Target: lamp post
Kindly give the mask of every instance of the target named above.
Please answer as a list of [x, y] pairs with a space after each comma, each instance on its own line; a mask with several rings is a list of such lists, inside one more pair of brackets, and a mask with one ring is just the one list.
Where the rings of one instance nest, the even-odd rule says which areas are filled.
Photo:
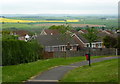
[[67, 42], [67, 50], [70, 50], [70, 44], [71, 43]]
[[88, 46], [87, 44], [88, 50], [89, 48], [87, 55], [86, 53], [86, 58], [89, 64], [90, 67], [91, 65], [91, 60], [90, 59], [91, 53], [90, 48], [91, 50], [91, 44], [90, 42]]
[[71, 43], [67, 42], [67, 46], [66, 51], [70, 51], [70, 44]]
[[90, 43], [89, 52], [88, 56], [89, 58], [88, 62], [89, 60], [89, 66], [91, 66], [91, 62], [90, 58], [91, 54], [91, 41]]
[[120, 55], [119, 46], [118, 48], [119, 43], [120, 31], [120, 30], [117, 30], [117, 45], [116, 52], [116, 56]]

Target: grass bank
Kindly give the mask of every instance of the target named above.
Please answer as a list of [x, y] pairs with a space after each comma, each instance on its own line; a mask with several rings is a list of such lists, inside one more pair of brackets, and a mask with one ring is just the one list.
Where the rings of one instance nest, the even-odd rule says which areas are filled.
[[[3, 70], [2, 74], [2, 78], [3, 82], [19, 82], [27, 80], [31, 77], [35, 75], [39, 74], [44, 71], [47, 70], [52, 67], [61, 65], [65, 65], [70, 64], [76, 62], [84, 61], [85, 59], [85, 55], [84, 57], [80, 56], [82, 57], [71, 57], [66, 59], [64, 58], [58, 58], [43, 60], [41, 60], [34, 62], [23, 64], [8, 66], [6, 66], [2, 67], [2, 72]], [[104, 56], [93, 56], [91, 57], [92, 59], [95, 58], [106, 57]]]
[[88, 65], [80, 67], [73, 70], [72, 70], [65, 75], [61, 81], [62, 82], [69, 82], [67, 81], [72, 82], [118, 82], [118, 59], [111, 59], [113, 60], [108, 60], [96, 63], [93, 63], [91, 67], [87, 66]]

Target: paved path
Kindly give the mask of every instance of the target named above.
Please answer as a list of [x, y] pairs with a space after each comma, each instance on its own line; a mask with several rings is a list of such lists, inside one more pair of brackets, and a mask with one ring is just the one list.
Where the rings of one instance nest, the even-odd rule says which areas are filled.
[[[81, 61], [83, 62], [79, 62], [68, 65], [60, 66], [54, 68], [44, 72], [41, 74], [37, 76], [32, 79], [27, 81], [27, 83], [34, 82], [51, 82], [53, 84], [53, 82], [57, 82], [69, 71], [76, 68], [81, 66], [88, 65], [88, 62], [86, 61]], [[92, 59], [91, 62], [92, 63], [98, 62], [106, 60], [115, 59], [119, 57], [103, 57], [105, 58], [100, 58]]]

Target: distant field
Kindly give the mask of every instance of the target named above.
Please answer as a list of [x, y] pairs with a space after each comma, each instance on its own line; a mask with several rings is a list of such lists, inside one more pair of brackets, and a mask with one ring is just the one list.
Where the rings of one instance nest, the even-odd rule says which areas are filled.
[[78, 22], [80, 21], [76, 19], [72, 20], [35, 20], [37, 21], [33, 20], [21, 20], [17, 19], [19, 20], [14, 19], [2, 18], [0, 18], [0, 22], [15, 23], [30, 23], [43, 22]]
[[[109, 29], [114, 29], [118, 28], [118, 22], [117, 18], [111, 19], [105, 20], [107, 19], [100, 19], [100, 17], [85, 17], [87, 18], [83, 17], [9, 17], [5, 18], [0, 18], [0, 24], [2, 21], [2, 29], [13, 29], [11, 30], [18, 29], [27, 30], [38, 33], [42, 30], [48, 28], [53, 25], [63, 25], [63, 24], [65, 25], [66, 23], [73, 27], [80, 27], [85, 28], [87, 24], [88, 25], [91, 27], [93, 26], [98, 28], [103, 26], [107, 26], [105, 27]], [[83, 19], [84, 18], [86, 19]]]
[[[99, 25], [87, 24], [71, 24], [73, 23], [69, 24], [70, 26], [75, 27], [87, 27], [85, 26], [94, 27], [104, 27], [106, 25]], [[56, 26], [61, 25], [65, 25], [67, 24], [62, 24], [58, 23], [60, 24], [56, 23], [50, 23], [52, 24], [48, 23], [44, 23], [46, 24], [36, 24], [36, 26], [47, 26], [58, 25]]]
[[114, 28], [118, 27], [118, 20], [116, 19], [105, 20], [97, 19], [87, 19], [83, 21], [78, 22], [80, 23], [78, 24], [91, 24], [102, 25], [106, 25], [108, 27], [114, 27]]

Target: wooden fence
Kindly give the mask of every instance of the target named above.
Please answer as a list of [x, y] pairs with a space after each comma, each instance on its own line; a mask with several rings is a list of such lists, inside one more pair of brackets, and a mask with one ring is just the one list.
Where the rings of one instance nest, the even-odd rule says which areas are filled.
[[[59, 52], [54, 52], [53, 55], [54, 58], [67, 57], [74, 57], [81, 56], [85, 56], [85, 54], [89, 53], [89, 49], [87, 48], [83, 48], [85, 49], [82, 49], [78, 51], [73, 51]], [[116, 55], [116, 49], [111, 48], [113, 49], [109, 49], [105, 48], [101, 49], [95, 48], [97, 49], [90, 49], [91, 55], [92, 56], [105, 56]]]

